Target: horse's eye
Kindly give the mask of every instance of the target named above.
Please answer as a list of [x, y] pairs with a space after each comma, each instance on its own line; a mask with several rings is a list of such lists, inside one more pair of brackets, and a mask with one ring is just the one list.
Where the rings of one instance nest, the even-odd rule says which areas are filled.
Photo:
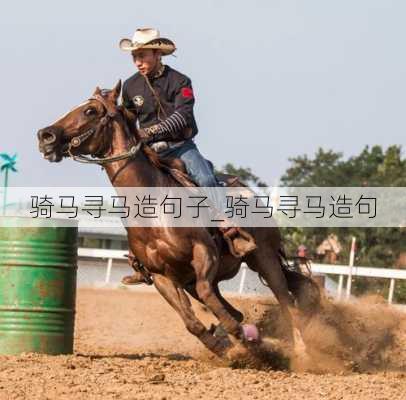
[[91, 107], [89, 108], [87, 108], [84, 112], [85, 115], [88, 116], [92, 116], [96, 114], [96, 109]]

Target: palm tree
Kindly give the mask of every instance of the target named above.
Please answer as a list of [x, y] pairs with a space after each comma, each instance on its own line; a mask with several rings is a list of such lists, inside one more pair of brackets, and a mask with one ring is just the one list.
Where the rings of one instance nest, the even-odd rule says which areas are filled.
[[5, 215], [7, 202], [7, 196], [8, 178], [8, 174], [10, 170], [17, 173], [17, 169], [15, 167], [17, 157], [17, 153], [12, 156], [11, 156], [5, 153], [0, 153], [0, 157], [4, 160], [3, 164], [0, 169], [1, 172], [5, 172], [4, 184], [3, 201], [3, 215]]

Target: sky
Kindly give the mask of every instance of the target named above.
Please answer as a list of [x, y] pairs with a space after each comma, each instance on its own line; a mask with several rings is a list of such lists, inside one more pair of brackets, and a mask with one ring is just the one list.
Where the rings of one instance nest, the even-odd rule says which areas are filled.
[[131, 37], [137, 27], [157, 27], [162, 35], [175, 41], [177, 48], [176, 57], [165, 57], [164, 62], [191, 77], [196, 98], [195, 112], [199, 130], [196, 142], [202, 153], [219, 167], [228, 162], [248, 167], [270, 185], [274, 185], [289, 166], [289, 158], [304, 154], [311, 156], [321, 147], [341, 152], [347, 157], [358, 154], [365, 145], [405, 145], [406, 137], [406, 55], [404, 42], [406, 35], [406, 3], [402, 0], [313, 0], [189, 1], [185, 0], [125, 1], [14, 1], [2, 5], [0, 17], [1, 83], [3, 94], [0, 98], [2, 130], [0, 142], [0, 152], [18, 153], [18, 173], [10, 175], [9, 183], [14, 186], [100, 186], [109, 184], [105, 173], [97, 166], [82, 165], [69, 160], [54, 165], [42, 159], [37, 147], [36, 132], [90, 96], [97, 85], [110, 89], [120, 78], [124, 80], [134, 73], [135, 68], [128, 53], [119, 50], [118, 43], [122, 37]]

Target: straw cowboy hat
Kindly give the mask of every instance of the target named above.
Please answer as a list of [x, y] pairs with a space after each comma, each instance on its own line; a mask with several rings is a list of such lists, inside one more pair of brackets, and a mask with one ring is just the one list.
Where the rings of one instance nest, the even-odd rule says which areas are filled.
[[173, 53], [176, 49], [174, 42], [169, 39], [160, 37], [160, 33], [158, 30], [151, 28], [142, 28], [136, 30], [133, 36], [132, 40], [125, 38], [120, 41], [119, 46], [121, 50], [126, 51], [133, 51], [141, 49], [156, 49], [161, 51], [163, 55], [169, 55]]

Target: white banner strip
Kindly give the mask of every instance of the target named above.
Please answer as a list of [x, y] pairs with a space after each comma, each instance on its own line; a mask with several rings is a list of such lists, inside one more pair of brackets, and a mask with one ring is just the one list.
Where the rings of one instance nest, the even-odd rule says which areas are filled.
[[255, 188], [239, 187], [235, 188], [217, 187], [194, 188], [174, 187], [165, 188], [129, 187], [116, 188], [108, 187], [9, 187], [5, 197], [6, 205], [0, 205], [4, 216], [12, 216], [25, 217], [14, 223], [12, 218], [1, 218], [2, 226], [22, 225], [31, 226], [34, 219], [46, 220], [57, 219], [63, 226], [76, 226], [92, 228], [102, 227], [111, 228], [126, 226], [145, 227], [212, 227], [227, 224], [245, 227], [267, 227], [276, 225], [286, 227], [406, 227], [406, 187], [293, 187]]

